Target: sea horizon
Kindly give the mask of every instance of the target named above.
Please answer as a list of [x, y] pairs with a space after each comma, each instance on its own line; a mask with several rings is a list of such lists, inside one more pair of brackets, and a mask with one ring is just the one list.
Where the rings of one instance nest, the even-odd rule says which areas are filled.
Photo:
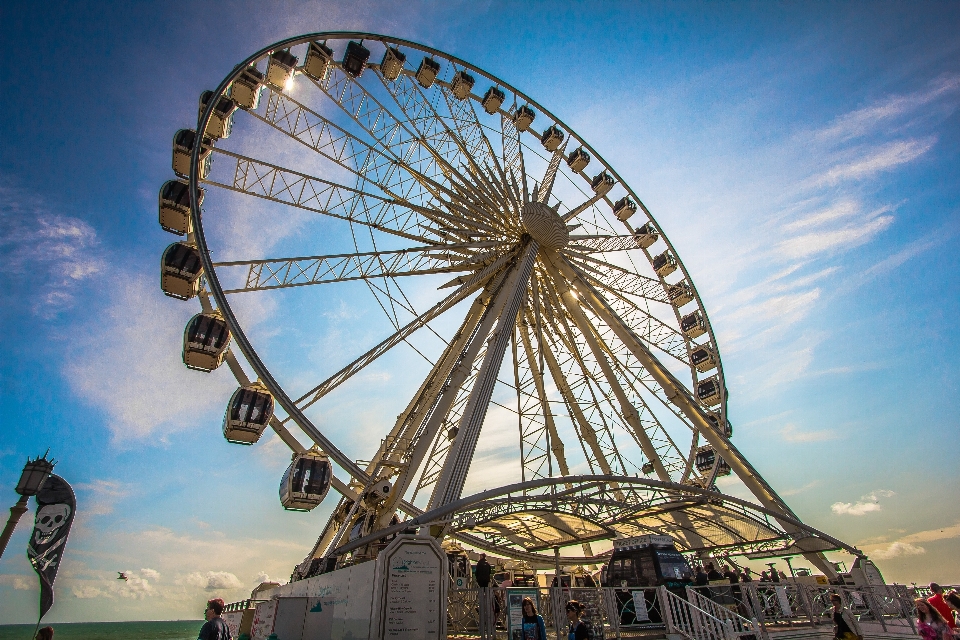
[[[41, 625], [54, 627], [56, 640], [74, 639], [93, 640], [195, 640], [203, 623], [199, 620], [150, 620], [111, 622], [72, 622], [52, 623], [45, 622]], [[35, 623], [33, 624], [8, 624], [0, 625], [0, 640], [31, 640]]]

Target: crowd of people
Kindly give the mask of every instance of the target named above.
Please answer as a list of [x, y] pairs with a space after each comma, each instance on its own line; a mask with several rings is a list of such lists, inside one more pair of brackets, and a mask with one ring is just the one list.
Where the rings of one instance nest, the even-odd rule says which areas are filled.
[[915, 600], [918, 620], [918, 633], [925, 640], [960, 640], [960, 629], [958, 629], [958, 619], [960, 619], [960, 595], [955, 589], [946, 594], [938, 583], [931, 583], [929, 587], [932, 595], [926, 598], [919, 598]]

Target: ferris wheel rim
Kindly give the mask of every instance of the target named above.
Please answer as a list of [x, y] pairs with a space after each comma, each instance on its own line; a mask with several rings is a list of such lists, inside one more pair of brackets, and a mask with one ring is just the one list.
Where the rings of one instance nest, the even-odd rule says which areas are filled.
[[[634, 197], [650, 221], [654, 223], [669, 251], [676, 257], [685, 281], [691, 288], [698, 307], [704, 316], [710, 337], [709, 342], [717, 356], [718, 377], [723, 380], [718, 346], [704, 306], [693, 281], [669, 240], [633, 190], [595, 150], [560, 119], [533, 99], [503, 80], [457, 57], [420, 43], [384, 35], [364, 32], [338, 31], [301, 35], [276, 42], [251, 55], [235, 68], [217, 87], [198, 123], [198, 131], [205, 131], [217, 101], [248, 66], [277, 50], [328, 38], [346, 39], [355, 38], [376, 40], [388, 44], [399, 44], [446, 59], [473, 71], [502, 87], [506, 88], [550, 118], [583, 147], [590, 151], [607, 172], [614, 176], [630, 195]], [[340, 452], [338, 447], [320, 432], [286, 393], [260, 358], [236, 317], [221, 285], [205, 239], [198, 199], [199, 181], [198, 170], [201, 145], [195, 145], [191, 157], [191, 169], [189, 177], [191, 217], [193, 221], [195, 238], [204, 268], [204, 277], [216, 302], [233, 334], [237, 345], [257, 375], [276, 397], [278, 403], [295, 421], [314, 440], [321, 439], [319, 444], [331, 453], [331, 457], [355, 479], [364, 480], [367, 474]], [[720, 408], [725, 419], [726, 399], [724, 394]], [[673, 308], [679, 322], [678, 308]], [[648, 252], [644, 249], [647, 259], [651, 259]]]

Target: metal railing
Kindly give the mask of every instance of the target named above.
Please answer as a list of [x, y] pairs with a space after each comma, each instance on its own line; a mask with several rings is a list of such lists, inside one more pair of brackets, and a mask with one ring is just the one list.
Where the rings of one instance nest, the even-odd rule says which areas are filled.
[[[755, 620], [764, 636], [771, 632], [800, 626], [813, 627], [833, 627], [832, 593], [839, 595], [845, 608], [850, 611], [861, 625], [878, 632], [900, 634], [915, 634], [915, 613], [911, 596], [906, 587], [899, 585], [864, 587], [813, 585], [787, 581], [778, 583], [768, 582], [739, 583], [728, 586], [712, 586], [687, 587], [689, 600], [703, 609], [706, 600], [745, 619]], [[707, 607], [715, 615], [721, 612]]]

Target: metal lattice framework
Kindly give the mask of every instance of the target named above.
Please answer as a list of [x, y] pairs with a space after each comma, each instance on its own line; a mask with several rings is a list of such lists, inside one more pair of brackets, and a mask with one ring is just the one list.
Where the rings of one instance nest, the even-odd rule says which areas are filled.
[[[223, 315], [243, 360], [276, 399], [279, 412], [270, 425], [293, 450], [304, 449], [289, 430], [295, 426], [317, 444], [348, 477], [333, 482], [343, 497], [308, 560], [328, 553], [348, 540], [344, 532], [359, 523], [351, 539], [385, 530], [398, 511], [412, 517], [458, 503], [492, 408], [517, 425], [515, 463], [504, 479], [524, 482], [523, 497], [484, 503], [434, 524], [435, 535], [451, 535], [476, 546], [527, 558], [546, 547], [580, 545], [591, 558], [590, 540], [647, 531], [671, 532], [689, 549], [782, 547], [809, 538], [787, 506], [730, 442], [723, 369], [714, 333], [693, 281], [670, 242], [635, 192], [578, 134], [528, 96], [473, 65], [420, 44], [370, 33], [324, 33], [288, 39], [253, 54], [221, 82], [199, 117], [198, 130], [208, 131], [218, 99], [234, 94], [253, 66], [265, 77], [259, 98], [234, 114], [231, 134], [194, 145], [189, 175], [192, 223], [188, 241], [198, 246], [204, 270], [200, 304]], [[284, 362], [284, 357], [255, 350], [232, 308], [252, 296], [280, 296], [284, 318], [309, 331], [312, 303], [347, 282], [366, 288], [372, 308], [381, 310], [389, 323], [383, 340], [335, 373], [288, 392], [265, 362]], [[366, 439], [379, 445], [362, 464], [350, 458], [312, 422], [306, 411], [401, 344], [429, 366], [423, 381], [394, 422]], [[715, 478], [732, 469], [756, 497], [765, 515], [703, 498], [716, 493]], [[630, 475], [702, 492], [691, 498], [637, 486]], [[242, 385], [250, 381], [234, 352], [225, 359]], [[565, 478], [578, 471], [599, 475], [585, 486]], [[389, 480], [389, 496], [370, 494], [372, 484]], [[800, 549], [814, 553], [826, 547], [820, 543]], [[240, 217], [248, 235], [236, 237]]]

